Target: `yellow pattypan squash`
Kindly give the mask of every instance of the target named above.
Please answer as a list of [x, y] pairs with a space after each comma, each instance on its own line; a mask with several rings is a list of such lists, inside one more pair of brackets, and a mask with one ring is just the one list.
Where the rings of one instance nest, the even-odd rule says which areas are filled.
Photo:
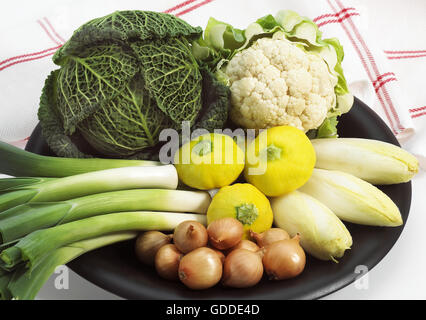
[[243, 224], [245, 232], [244, 235], [245, 240], [249, 238], [249, 229], [259, 233], [263, 232], [271, 228], [273, 221], [273, 213], [269, 201], [265, 195], [260, 192], [257, 188], [250, 184], [246, 183], [242, 184], [238, 183], [233, 185], [221, 188], [213, 198], [207, 213], [207, 223], [209, 224], [215, 220], [227, 217], [232, 217], [237, 219]]
[[212, 133], [200, 136], [183, 145], [175, 155], [174, 162], [180, 180], [187, 185], [196, 189], [205, 190], [226, 186], [235, 181], [242, 172], [244, 168], [244, 153], [231, 137], [223, 134]]
[[273, 127], [261, 132], [251, 143], [248, 147], [246, 153], [246, 158], [245, 177], [247, 181], [255, 186], [267, 196], [279, 196], [288, 193], [297, 189], [307, 182], [311, 175], [316, 161], [316, 154], [311, 142], [303, 131], [291, 126], [280, 126]]

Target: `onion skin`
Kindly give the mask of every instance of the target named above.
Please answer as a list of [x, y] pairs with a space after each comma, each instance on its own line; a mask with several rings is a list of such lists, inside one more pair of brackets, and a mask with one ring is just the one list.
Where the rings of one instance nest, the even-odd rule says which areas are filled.
[[225, 250], [230, 248], [238, 244], [242, 239], [244, 232], [244, 227], [241, 222], [234, 218], [229, 217], [220, 219], [214, 221], [209, 224], [207, 230], [210, 242], [212, 246], [220, 250]]
[[174, 244], [167, 244], [159, 249], [155, 257], [155, 267], [158, 274], [163, 278], [171, 281], [175, 281], [179, 280], [178, 273], [179, 263], [183, 256], [183, 254], [178, 250]]
[[219, 257], [220, 260], [222, 264], [224, 263], [225, 259], [225, 254], [221, 251], [217, 249], [208, 247], [211, 249], [215, 252], [216, 252]]
[[240, 241], [236, 246], [232, 247], [226, 251], [226, 255], [230, 254], [233, 250], [240, 249], [245, 249], [254, 252], [258, 252], [260, 249], [258, 245], [252, 241], [244, 239]]
[[220, 280], [222, 276], [222, 264], [218, 254], [213, 250], [207, 247], [203, 247], [194, 250], [184, 256], [180, 262], [178, 271], [179, 279], [189, 288], [195, 290], [201, 290], [209, 288], [217, 284]]
[[206, 228], [200, 223], [196, 221], [184, 221], [177, 226], [174, 231], [173, 238], [174, 243], [180, 252], [187, 253], [195, 249], [206, 246], [208, 241], [208, 236]]
[[172, 236], [170, 235], [165, 235], [164, 233], [157, 231], [148, 231], [139, 235], [135, 243], [135, 253], [138, 259], [145, 264], [152, 266], [154, 266], [156, 253], [163, 246], [170, 243]]
[[268, 275], [270, 280], [282, 280], [292, 278], [298, 276], [304, 269], [306, 262], [306, 255], [299, 243], [300, 237], [298, 233], [296, 236], [288, 240], [281, 240], [273, 243], [264, 248], [264, 252], [263, 259], [262, 259], [265, 271]]
[[290, 237], [288, 233], [284, 230], [280, 228], [271, 228], [260, 234], [250, 230], [250, 236], [255, 240], [259, 247], [264, 247], [277, 241], [290, 239]]
[[226, 257], [224, 265], [222, 282], [224, 286], [238, 288], [246, 288], [254, 286], [262, 279], [264, 268], [263, 269], [262, 259], [257, 253], [244, 249], [235, 249]]

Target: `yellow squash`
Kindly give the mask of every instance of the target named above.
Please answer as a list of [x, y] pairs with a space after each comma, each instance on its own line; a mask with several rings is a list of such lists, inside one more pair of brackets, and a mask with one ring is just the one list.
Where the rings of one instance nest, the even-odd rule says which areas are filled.
[[273, 213], [269, 201], [265, 195], [260, 192], [257, 188], [250, 184], [245, 183], [243, 184], [238, 183], [231, 186], [222, 187], [213, 198], [207, 213], [207, 222], [208, 224], [215, 220], [227, 217], [233, 217], [240, 221], [244, 227], [244, 238], [249, 239], [249, 229], [259, 233], [263, 232], [271, 228], [273, 221]]
[[231, 137], [223, 134], [212, 133], [200, 136], [183, 145], [175, 155], [174, 162], [180, 180], [187, 185], [196, 189], [205, 190], [226, 186], [235, 181], [242, 172], [244, 168], [244, 153]]
[[295, 190], [302, 186], [308, 180], [312, 173], [316, 159], [315, 151], [310, 141], [302, 130], [289, 126], [280, 126], [268, 129], [260, 133], [252, 143], [247, 148], [246, 156], [245, 177], [247, 181], [255, 186], [267, 196], [279, 196]]

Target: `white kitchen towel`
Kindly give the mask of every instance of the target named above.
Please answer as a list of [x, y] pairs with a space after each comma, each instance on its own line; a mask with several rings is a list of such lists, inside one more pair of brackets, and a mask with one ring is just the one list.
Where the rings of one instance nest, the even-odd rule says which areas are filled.
[[[426, 37], [422, 36], [426, 30], [424, 19], [406, 19], [405, 23], [388, 23], [381, 28], [381, 32], [372, 33], [376, 12], [368, 12], [363, 5], [363, 1], [325, 0], [265, 0], [261, 2], [253, 0], [162, 0], [152, 1], [120, 0], [114, 1], [96, 0], [86, 1], [82, 0], [64, 1], [45, 0], [39, 2], [35, 10], [21, 10], [30, 0], [3, 3], [3, 12], [9, 12], [0, 19], [0, 140], [11, 142], [22, 147], [37, 123], [37, 111], [40, 93], [46, 77], [55, 66], [50, 57], [71, 35], [74, 30], [88, 20], [119, 10], [135, 9], [160, 11], [174, 14], [194, 25], [205, 26], [210, 16], [243, 28], [260, 17], [284, 9], [291, 9], [314, 20], [326, 37], [338, 37], [344, 47], [345, 55], [343, 66], [350, 88], [355, 95], [370, 106], [385, 121], [405, 147], [419, 156], [421, 160], [426, 160], [426, 92], [423, 78], [426, 65], [426, 43]], [[379, 1], [378, 11], [393, 12], [394, 21], [401, 22], [401, 13], [388, 8], [395, 3], [405, 9], [424, 13], [426, 1], [410, 1], [410, 10], [407, 1]], [[407, 43], [407, 37], [413, 41]], [[388, 45], [383, 47], [378, 44]]]

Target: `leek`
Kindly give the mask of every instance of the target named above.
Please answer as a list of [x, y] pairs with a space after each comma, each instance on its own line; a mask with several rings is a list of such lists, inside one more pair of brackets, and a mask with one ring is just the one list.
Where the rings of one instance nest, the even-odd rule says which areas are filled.
[[21, 177], [19, 178], [0, 178], [0, 193], [2, 192], [11, 191], [7, 189], [11, 189], [16, 188], [32, 185], [34, 185], [48, 181], [55, 179], [53, 178], [49, 178], [27, 177]]
[[82, 159], [74, 158], [63, 158], [38, 155], [21, 149], [0, 141], [0, 173], [13, 176], [48, 177], [63, 177], [101, 170], [133, 166], [157, 166], [162, 164], [156, 161], [134, 160], [109, 159], [89, 158]]
[[315, 139], [311, 141], [315, 149], [317, 158], [316, 167], [322, 169], [335, 170], [349, 173], [359, 178], [374, 184], [393, 184], [407, 182], [418, 172], [419, 163], [415, 156], [399, 147], [389, 143], [373, 140], [354, 138], [340, 138], [336, 139]]
[[350, 174], [338, 171], [334, 171], [319, 169], [314, 169], [312, 176], [305, 185], [300, 188], [300, 191], [307, 193], [321, 202], [328, 207], [342, 220], [358, 224], [377, 226], [400, 226], [403, 222], [399, 209], [389, 197], [375, 186]]
[[334, 213], [322, 203], [310, 196], [300, 191], [294, 191], [285, 195], [271, 199], [271, 205], [273, 212], [275, 225], [287, 231], [292, 237], [299, 233], [301, 238], [300, 243], [303, 248], [309, 253], [315, 257], [322, 260], [331, 260], [335, 261], [344, 255], [345, 250], [350, 249], [352, 242], [352, 238], [346, 227]]
[[5, 298], [24, 300], [34, 299], [36, 295], [43, 285], [54, 271], [57, 266], [66, 264], [67, 263], [83, 254], [98, 248], [122, 241], [125, 241], [136, 237], [138, 232], [123, 232], [121, 233], [114, 233], [99, 237], [73, 243], [55, 250], [50, 254], [46, 256], [41, 260], [40, 264], [31, 271], [23, 267], [18, 269], [9, 276], [8, 283], [5, 293]]
[[11, 299], [11, 294], [8, 288], [7, 288], [10, 281], [13, 275], [13, 273], [12, 272], [8, 272], [1, 269], [0, 270], [0, 300], [6, 300]]
[[6, 243], [20, 238], [34, 231], [97, 215], [111, 213], [130, 211], [161, 211], [188, 212], [204, 214], [206, 213], [211, 200], [210, 196], [207, 192], [158, 189], [141, 189], [139, 190], [128, 190], [103, 193], [82, 197], [60, 202], [44, 203], [38, 203], [36, 202], [20, 205], [0, 213], [0, 243]]
[[169, 212], [124, 212], [97, 216], [71, 222], [46, 229], [35, 231], [20, 240], [17, 244], [2, 251], [0, 255], [0, 266], [5, 270], [9, 271], [15, 268], [20, 264], [25, 263], [31, 270], [37, 266], [46, 254], [50, 253], [56, 249], [78, 241], [96, 237], [115, 232], [138, 230], [156, 230], [165, 231], [172, 230], [180, 223], [187, 220], [194, 220], [206, 225], [206, 215]]
[[41, 183], [8, 189], [12, 191], [0, 195], [0, 212], [24, 203], [31, 202], [47, 202], [67, 200], [82, 196], [105, 192], [130, 189], [147, 188], [177, 189], [178, 179], [176, 168], [172, 165], [164, 165], [162, 166], [146, 167], [148, 166], [118, 168], [91, 172], [58, 179], [55, 179]]

